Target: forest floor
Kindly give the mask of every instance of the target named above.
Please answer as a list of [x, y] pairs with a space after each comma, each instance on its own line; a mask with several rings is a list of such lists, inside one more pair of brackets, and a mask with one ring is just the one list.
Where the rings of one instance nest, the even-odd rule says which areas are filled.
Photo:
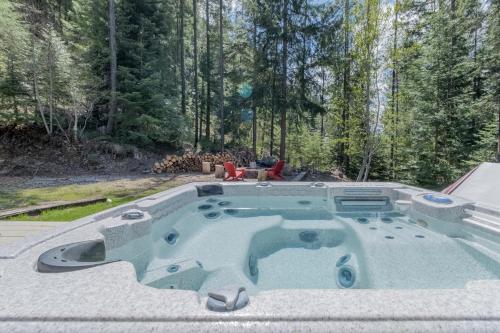
[[42, 128], [30, 126], [0, 127], [0, 176], [29, 176], [33, 177], [40, 176], [74, 176], [92, 174], [103, 175], [122, 174], [142, 174], [149, 173], [154, 162], [160, 160], [165, 154], [142, 150], [130, 145], [122, 145], [96, 139], [77, 144], [69, 144], [65, 137], [58, 136], [48, 137]]
[[190, 182], [215, 180], [213, 175], [190, 174], [170, 175], [157, 175], [151, 173], [151, 165], [162, 158], [164, 154], [147, 151], [131, 146], [96, 140], [78, 144], [69, 144], [65, 138], [58, 136], [50, 138], [46, 135], [43, 128], [28, 126], [19, 126], [15, 127], [0, 127], [0, 210], [101, 197], [108, 198], [107, 202], [101, 202], [83, 206], [47, 210], [36, 216], [23, 215], [17, 216], [13, 220], [48, 221], [68, 221], [116, 206], [132, 200]]

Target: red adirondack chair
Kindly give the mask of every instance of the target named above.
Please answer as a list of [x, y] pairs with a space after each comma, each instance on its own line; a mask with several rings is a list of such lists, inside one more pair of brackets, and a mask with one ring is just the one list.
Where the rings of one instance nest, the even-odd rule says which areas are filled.
[[267, 171], [267, 176], [275, 180], [283, 180], [281, 173], [283, 169], [285, 162], [284, 160], [280, 160], [270, 169], [266, 169]]
[[235, 168], [234, 164], [230, 162], [225, 162], [224, 165], [225, 170], [226, 168], [227, 173], [224, 178], [224, 181], [235, 181], [244, 180], [245, 174], [245, 169], [243, 168]]

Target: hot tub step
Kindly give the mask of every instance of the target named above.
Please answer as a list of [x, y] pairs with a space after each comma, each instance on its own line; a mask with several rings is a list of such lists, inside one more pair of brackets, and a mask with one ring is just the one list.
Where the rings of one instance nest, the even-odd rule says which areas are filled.
[[470, 218], [466, 218], [462, 220], [465, 224], [481, 230], [484, 231], [492, 233], [498, 236], [500, 236], [500, 227], [497, 223], [490, 221], [487, 222], [475, 219], [474, 217]]

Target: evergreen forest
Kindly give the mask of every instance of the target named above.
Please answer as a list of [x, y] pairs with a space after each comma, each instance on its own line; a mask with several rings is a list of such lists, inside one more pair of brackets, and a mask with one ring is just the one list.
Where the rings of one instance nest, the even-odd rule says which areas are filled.
[[245, 146], [259, 158], [270, 155], [285, 160], [294, 167], [323, 171], [340, 170], [354, 181], [389, 180], [435, 188], [451, 183], [480, 162], [498, 160], [500, 153], [500, 0], [0, 0], [0, 121], [3, 126], [38, 126], [49, 136], [60, 135], [70, 145], [102, 140], [132, 145], [146, 149], [217, 151]]

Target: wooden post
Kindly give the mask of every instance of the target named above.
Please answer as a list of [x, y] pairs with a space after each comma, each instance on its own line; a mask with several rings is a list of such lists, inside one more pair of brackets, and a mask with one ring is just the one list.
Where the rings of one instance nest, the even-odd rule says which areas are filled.
[[225, 173], [224, 166], [222, 165], [215, 165], [215, 178], [224, 178]]

